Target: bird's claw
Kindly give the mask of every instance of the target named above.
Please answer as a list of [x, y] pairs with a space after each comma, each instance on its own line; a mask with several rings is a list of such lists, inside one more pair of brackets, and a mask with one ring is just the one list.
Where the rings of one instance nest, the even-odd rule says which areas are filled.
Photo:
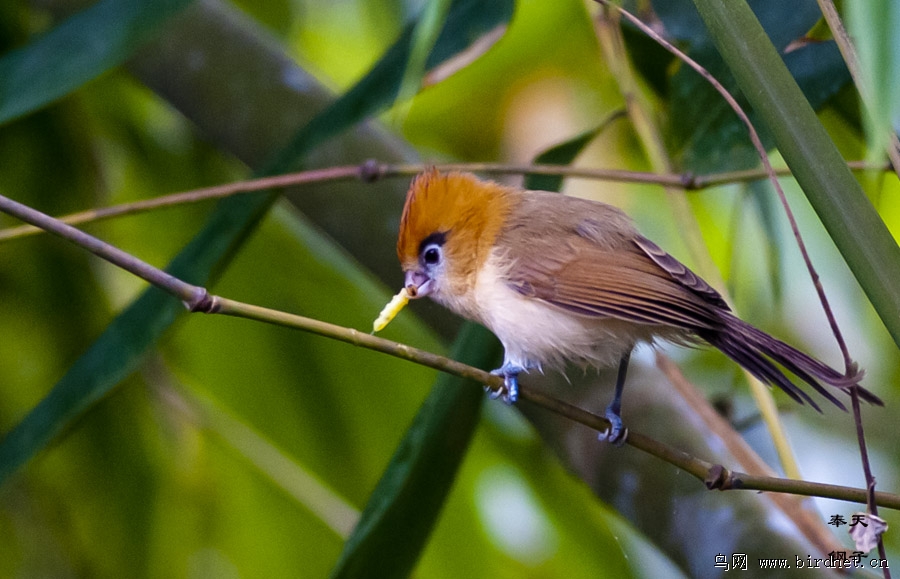
[[620, 415], [611, 408], [607, 408], [605, 414], [605, 418], [610, 422], [610, 426], [604, 431], [599, 433], [598, 438], [601, 442], [607, 442], [616, 447], [621, 447], [627, 439], [628, 435], [628, 430], [624, 425]]
[[488, 395], [489, 399], [494, 400], [501, 398], [505, 401], [507, 396], [506, 391], [506, 385], [502, 386], [501, 388], [495, 389], [490, 386], [484, 386], [484, 392]]
[[525, 370], [522, 367], [510, 364], [505, 364], [501, 368], [495, 369], [490, 373], [494, 375], [503, 376], [504, 380], [504, 386], [495, 390], [485, 386], [486, 393], [487, 391], [491, 400], [500, 399], [505, 403], [511, 405], [517, 402], [519, 397], [518, 374]]

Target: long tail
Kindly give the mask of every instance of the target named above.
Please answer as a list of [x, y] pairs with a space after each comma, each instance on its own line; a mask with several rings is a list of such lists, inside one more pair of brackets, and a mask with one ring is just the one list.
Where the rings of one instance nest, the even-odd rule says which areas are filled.
[[773, 337], [728, 313], [722, 312], [723, 329], [699, 332], [699, 336], [720, 350], [764, 383], [781, 388], [792, 398], [801, 404], [807, 401], [815, 410], [822, 411], [808, 394], [795, 385], [773, 362], [776, 362], [807, 383], [824, 397], [843, 410], [847, 409], [824, 384], [847, 391], [855, 385], [861, 400], [883, 407], [883, 401], [874, 394], [858, 385], [865, 372], [855, 371], [847, 376], [789, 345]]

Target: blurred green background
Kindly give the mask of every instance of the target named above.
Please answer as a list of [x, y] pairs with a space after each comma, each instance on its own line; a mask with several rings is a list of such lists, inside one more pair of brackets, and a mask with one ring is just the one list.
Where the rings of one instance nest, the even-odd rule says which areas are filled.
[[[144, 293], [147, 285], [55, 237], [39, 235], [0, 241], [0, 577], [252, 577], [398, 576], [439, 577], [715, 577], [726, 571], [713, 565], [717, 554], [749, 553], [751, 576], [779, 576], [753, 567], [759, 557], [821, 557], [821, 537], [852, 551], [846, 529], [826, 525], [834, 513], [849, 519], [861, 506], [809, 498], [820, 542], [762, 494], [712, 492], [669, 465], [628, 448], [606, 449], [591, 432], [524, 405], [523, 411], [471, 397], [473, 385], [451, 387], [468, 395], [472, 439], [462, 419], [439, 423], [426, 400], [438, 374], [414, 364], [287, 329], [218, 316], [187, 315], [171, 298]], [[573, 163], [585, 167], [655, 170], [632, 119], [607, 120], [626, 105], [619, 58], [597, 39], [604, 34], [598, 5], [578, 0], [428, 3], [380, 0], [132, 1], [31, 0], [0, 4], [0, 193], [55, 216], [288, 170], [357, 164], [371, 158], [386, 162], [497, 161], [526, 163], [553, 146], [600, 127]], [[393, 248], [407, 178], [296, 187], [274, 201], [260, 195], [179, 207], [85, 225], [83, 229], [160, 267], [179, 257], [183, 274], [224, 296], [368, 331], [372, 320], [402, 281]], [[695, 223], [682, 220], [669, 193], [658, 186], [567, 179], [562, 191], [614, 203], [630, 212], [646, 235], [698, 270], [685, 235], [694, 225], [743, 318], [839, 367], [840, 357], [770, 183], [736, 183], [687, 194]], [[759, 165], [738, 121], [710, 88], [635, 29], [621, 26], [637, 89], [662, 137], [673, 169], [698, 174], [738, 170]], [[867, 372], [865, 386], [886, 399], [885, 409], [863, 408], [875, 475], [881, 490], [898, 489], [895, 422], [900, 357], [893, 341], [795, 182], [785, 177], [784, 186], [853, 356]], [[832, 41], [797, 42], [820, 21], [816, 2], [783, 3], [770, 0], [751, 4], [845, 158], [881, 162], [879, 143], [863, 125], [854, 86]], [[624, 402], [630, 426], [702, 457], [742, 470], [674, 393], [646, 348], [638, 351]], [[864, 487], [851, 416], [829, 408], [820, 416], [775, 394], [804, 478]], [[721, 407], [752, 449], [780, 473], [777, 457], [738, 368], [717, 352], [664, 347], [691, 380]], [[867, 69], [873, 71], [880, 127], [897, 120], [900, 10], [889, 2], [844, 2]], [[689, 1], [626, 2], [734, 88]], [[465, 352], [467, 342], [453, 344], [460, 323], [431, 304], [414, 303], [383, 335], [436, 353]], [[571, 385], [558, 376], [529, 377], [532, 384], [586, 407], [602, 410], [610, 393], [612, 374], [573, 371]], [[376, 488], [401, 440], [421, 440], [425, 458], [398, 453], [385, 481], [413, 463], [428, 473], [457, 456], [442, 478], [449, 489], [413, 478], [401, 499]], [[895, 174], [872, 170], [857, 176], [894, 238], [900, 233], [900, 185]], [[411, 509], [344, 549], [361, 512], [381, 503]], [[467, 344], [492, 369], [497, 348], [480, 335]], [[398, 48], [412, 35], [413, 49], [432, 53], [416, 71]], [[885, 537], [891, 563], [900, 543], [890, 531]], [[417, 415], [434, 430], [407, 430]], [[435, 15], [432, 23], [412, 30], [422, 13]], [[900, 524], [895, 512], [881, 512], [891, 525]], [[422, 541], [402, 540], [406, 526]], [[438, 505], [433, 531], [427, 507]], [[19, 224], [0, 214], [0, 228]]]

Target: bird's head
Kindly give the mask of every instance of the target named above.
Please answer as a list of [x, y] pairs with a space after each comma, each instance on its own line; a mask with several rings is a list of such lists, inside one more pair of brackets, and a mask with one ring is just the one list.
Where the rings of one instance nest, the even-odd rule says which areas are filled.
[[473, 287], [478, 272], [487, 259], [510, 210], [513, 190], [493, 182], [483, 181], [468, 173], [441, 173], [433, 168], [417, 176], [410, 185], [401, 219], [397, 248], [398, 256], [405, 274], [405, 286], [411, 298], [430, 296], [446, 305], [464, 298]]

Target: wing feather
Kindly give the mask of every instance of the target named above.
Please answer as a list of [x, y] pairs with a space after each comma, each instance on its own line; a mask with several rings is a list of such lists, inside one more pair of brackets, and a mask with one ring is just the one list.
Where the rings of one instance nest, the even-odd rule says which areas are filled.
[[703, 297], [713, 304], [730, 312], [730, 308], [719, 293], [680, 262], [651, 241], [641, 236], [637, 236], [634, 240], [635, 244], [655, 263], [666, 271], [679, 282]]
[[564, 247], [552, 247], [544, 242], [529, 248], [530, 258], [519, 257], [510, 270], [508, 284], [522, 294], [536, 298], [573, 313], [589, 317], [611, 317], [644, 324], [665, 325], [694, 330], [719, 328], [721, 324], [715, 310], [725, 305], [719, 294], [679, 262], [648, 240], [626, 241], [614, 247], [601, 247], [587, 239], [578, 238]]

